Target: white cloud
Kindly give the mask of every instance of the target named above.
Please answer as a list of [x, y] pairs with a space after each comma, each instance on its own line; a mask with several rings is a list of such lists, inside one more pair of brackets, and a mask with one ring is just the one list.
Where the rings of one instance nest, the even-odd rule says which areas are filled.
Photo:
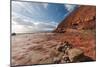
[[39, 3], [35, 3], [31, 2], [30, 3], [26, 2], [17, 2], [19, 1], [15, 2], [13, 0], [12, 5], [12, 32], [21, 33], [29, 33], [34, 32], [45, 31], [52, 30], [58, 25], [56, 23], [52, 21], [53, 22], [48, 22], [44, 21], [46, 22], [35, 21], [35, 19], [33, 18], [29, 18], [31, 17], [27, 15], [37, 16], [39, 14], [40, 17], [39, 11], [41, 10], [40, 7], [42, 6], [43, 9], [46, 9], [48, 7], [48, 3], [42, 3], [44, 4]]
[[47, 31], [54, 30], [52, 29], [56, 28], [57, 24], [56, 26], [55, 22], [45, 22], [31, 21], [31, 22], [28, 20], [16, 18], [15, 18], [13, 19], [12, 20], [12, 34], [13, 32], [18, 33], [29, 33], [36, 32]]
[[[32, 6], [33, 2], [31, 5], [31, 3], [23, 2], [24, 3], [20, 2], [13, 2], [12, 11], [13, 9], [12, 14], [12, 34], [13, 32], [20, 33], [29, 33], [34, 32], [45, 31], [52, 30], [55, 26], [55, 24], [49, 22], [47, 23], [43, 22], [35, 21], [32, 19], [19, 13], [18, 11], [23, 11], [23, 9], [28, 11], [27, 12], [31, 13], [31, 15], [35, 16], [32, 14], [36, 13], [34, 14], [38, 14], [39, 13], [35, 11], [35, 12], [33, 11], [35, 10], [31, 8], [34, 8]], [[48, 4], [48, 3], [43, 4], [35, 3], [33, 3], [37, 5], [33, 5], [37, 7], [34, 7], [36, 9], [40, 10], [40, 5], [44, 7], [45, 8], [47, 8]]]
[[41, 11], [41, 7], [42, 5], [43, 9], [46, 9], [48, 5], [48, 3], [42, 3], [41, 5], [41, 3], [27, 2], [22, 2], [16, 1], [18, 2], [12, 1], [12, 10], [13, 12], [22, 13], [22, 11], [24, 15], [24, 13], [27, 14], [32, 15], [32, 16], [36, 15], [40, 15], [41, 14], [37, 13]]
[[74, 9], [75, 5], [67, 5], [69, 4], [65, 5], [66, 9], [70, 12]]

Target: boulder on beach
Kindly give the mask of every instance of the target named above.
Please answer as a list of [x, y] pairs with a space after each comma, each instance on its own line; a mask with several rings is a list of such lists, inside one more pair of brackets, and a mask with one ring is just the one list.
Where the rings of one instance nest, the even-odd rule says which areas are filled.
[[71, 62], [72, 62], [76, 61], [79, 56], [80, 58], [80, 55], [84, 55], [84, 53], [81, 49], [77, 48], [73, 48], [73, 49], [68, 50], [68, 55]]
[[58, 46], [57, 45], [57, 50], [61, 52], [66, 52], [64, 51], [68, 50], [72, 48], [72, 44], [69, 44], [69, 42], [66, 42], [66, 41], [62, 43]]

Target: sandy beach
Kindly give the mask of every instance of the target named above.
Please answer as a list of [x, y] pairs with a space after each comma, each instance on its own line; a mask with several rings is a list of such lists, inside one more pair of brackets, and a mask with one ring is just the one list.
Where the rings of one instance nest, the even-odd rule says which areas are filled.
[[70, 43], [75, 47], [79, 48], [83, 50], [85, 55], [90, 57], [95, 60], [95, 35], [92, 31], [92, 33], [89, 31], [82, 33], [84, 32], [77, 32], [77, 34], [74, 30], [74, 32], [71, 31], [65, 34], [61, 33], [63, 34], [59, 33], [61, 34], [53, 33], [40, 33], [24, 34], [20, 34], [12, 36], [12, 66], [21, 65], [27, 65], [42, 64], [49, 64], [54, 63], [53, 60], [53, 59], [56, 55], [57, 51], [56, 50], [57, 45], [61, 45], [59, 44], [64, 41], [68, 41]]

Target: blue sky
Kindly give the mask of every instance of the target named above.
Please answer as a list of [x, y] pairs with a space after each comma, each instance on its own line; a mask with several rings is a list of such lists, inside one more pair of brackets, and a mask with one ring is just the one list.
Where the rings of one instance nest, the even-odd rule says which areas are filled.
[[30, 33], [44, 31], [51, 31], [56, 28], [59, 23], [74, 9], [76, 5], [61, 4], [49, 3], [38, 3], [30, 2], [26, 2], [12, 1], [12, 32], [19, 33]]

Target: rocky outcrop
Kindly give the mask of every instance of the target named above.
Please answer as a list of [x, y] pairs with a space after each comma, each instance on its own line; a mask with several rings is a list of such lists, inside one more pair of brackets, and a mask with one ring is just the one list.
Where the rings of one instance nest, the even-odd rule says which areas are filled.
[[67, 29], [81, 29], [79, 30], [84, 29], [95, 29], [96, 23], [96, 6], [87, 6], [89, 5], [85, 6], [87, 5], [84, 5], [80, 6], [70, 13], [69, 16], [68, 16], [60, 23], [56, 29], [56, 30], [53, 31], [56, 32], [62, 33], [66, 32]]
[[77, 58], [81, 56], [79, 55], [84, 55], [84, 53], [81, 49], [75, 48], [68, 50], [68, 53], [70, 61], [73, 62], [79, 60]]
[[[58, 45], [55, 51], [56, 54], [57, 52], [59, 53], [55, 56], [53, 56], [53, 63], [57, 63], [55, 64], [62, 63], [69, 63], [76, 62], [80, 62], [93, 61], [93, 59], [89, 57], [84, 55], [84, 51], [78, 48], [74, 47], [70, 44], [67, 42], [63, 42], [65, 43], [61, 43], [61, 45]], [[53, 53], [52, 51], [51, 56]]]

